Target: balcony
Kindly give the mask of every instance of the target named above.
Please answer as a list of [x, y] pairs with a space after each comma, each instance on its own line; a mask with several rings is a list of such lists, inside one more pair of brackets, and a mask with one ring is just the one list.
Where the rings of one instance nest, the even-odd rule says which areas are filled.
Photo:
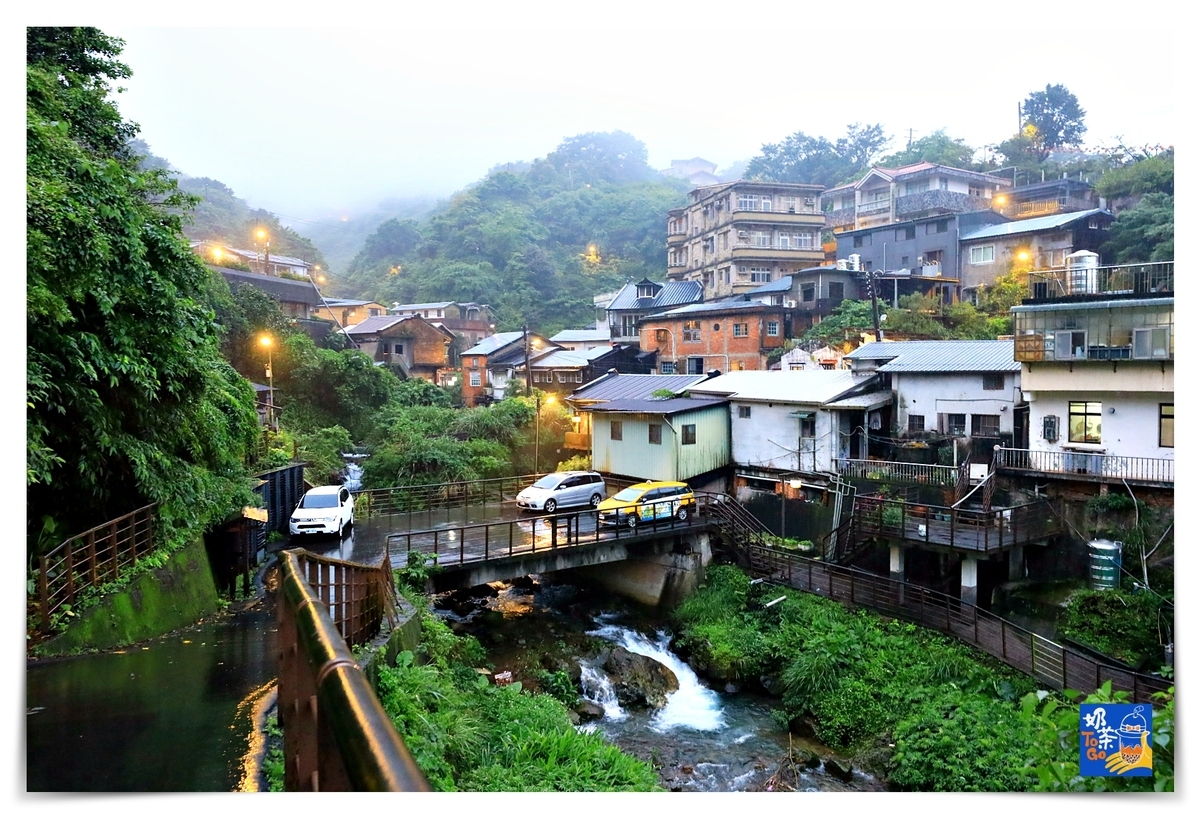
[[998, 471], [1023, 474], [1038, 478], [1050, 477], [1095, 482], [1115, 482], [1124, 480], [1132, 484], [1159, 486], [1174, 485], [1174, 460], [1168, 459], [1120, 456], [1086, 452], [1048, 451], [1008, 448], [996, 448], [995, 453], [995, 467]]
[[1031, 271], [1029, 275], [1030, 299], [1037, 300], [1084, 296], [1141, 296], [1152, 297], [1156, 295], [1173, 294], [1173, 261], [1089, 267], [1058, 268]]
[[860, 217], [891, 211], [892, 200], [890, 197], [869, 202], [862, 202], [857, 205], [857, 215]]
[[806, 249], [784, 248], [754, 245], [739, 242], [732, 248], [732, 259], [765, 259], [785, 261], [790, 260], [801, 262], [821, 262], [824, 257], [823, 251], [818, 247]]
[[668, 232], [667, 243], [670, 246], [684, 245], [687, 242], [688, 238], [687, 234], [683, 232]]
[[825, 213], [814, 208], [794, 211], [783, 211], [777, 210], [759, 211], [743, 209], [734, 211], [731, 221], [735, 223], [744, 223], [750, 221], [757, 223], [817, 225], [823, 225], [825, 221]]
[[619, 324], [610, 324], [610, 336], [613, 340], [617, 340], [637, 342], [640, 340], [640, 333], [636, 326], [628, 327], [624, 327]]
[[1014, 321], [1014, 359], [1023, 362], [1050, 361], [1062, 362], [1085, 361], [1172, 361], [1174, 357], [1174, 297], [1161, 297], [1126, 300], [1089, 300], [1081, 302], [1066, 300], [1021, 305], [1012, 309]]

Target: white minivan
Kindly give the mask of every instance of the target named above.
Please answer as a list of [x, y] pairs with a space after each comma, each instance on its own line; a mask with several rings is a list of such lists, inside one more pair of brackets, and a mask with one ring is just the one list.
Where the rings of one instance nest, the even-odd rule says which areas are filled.
[[343, 535], [353, 525], [354, 497], [344, 486], [330, 485], [313, 488], [305, 493], [289, 520], [289, 530], [292, 535], [309, 534], [326, 534]]
[[571, 506], [589, 506], [595, 509], [606, 496], [606, 486], [601, 475], [595, 472], [575, 471], [547, 474], [517, 494], [517, 504], [520, 509], [553, 513], [558, 509]]

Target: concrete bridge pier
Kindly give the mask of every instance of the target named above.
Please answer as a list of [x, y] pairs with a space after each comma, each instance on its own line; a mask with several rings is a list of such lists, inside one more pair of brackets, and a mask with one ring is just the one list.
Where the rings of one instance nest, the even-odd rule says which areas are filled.
[[890, 578], [900, 582], [905, 582], [905, 558], [907, 549], [904, 546], [894, 543], [889, 546], [889, 558]]
[[978, 561], [976, 557], [963, 556], [961, 563], [961, 576], [960, 601], [973, 605], [977, 604], [978, 586]]
[[1008, 564], [1008, 580], [1013, 581], [1023, 579], [1025, 575], [1023, 553], [1023, 546], [1015, 546], [1009, 551], [1007, 556]]
[[704, 569], [712, 560], [710, 535], [707, 531], [681, 537], [677, 546], [669, 551], [629, 557], [621, 561], [556, 571], [549, 575], [555, 580], [562, 582], [586, 582], [646, 605], [673, 608], [693, 593], [703, 580]]

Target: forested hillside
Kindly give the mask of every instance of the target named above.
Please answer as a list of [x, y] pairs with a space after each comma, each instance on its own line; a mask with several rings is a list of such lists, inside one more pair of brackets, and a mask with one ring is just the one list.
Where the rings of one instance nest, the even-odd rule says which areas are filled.
[[686, 202], [687, 182], [664, 179], [647, 165], [645, 145], [626, 133], [588, 133], [565, 140], [544, 159], [513, 165], [517, 172], [495, 169], [483, 181], [450, 199], [425, 222], [388, 220], [370, 236], [345, 273], [332, 281], [331, 292], [391, 302], [453, 300], [489, 303], [497, 312], [499, 330], [520, 328], [525, 322], [544, 334], [593, 321], [593, 296], [645, 275], [660, 280], [666, 271], [665, 228], [666, 212]]

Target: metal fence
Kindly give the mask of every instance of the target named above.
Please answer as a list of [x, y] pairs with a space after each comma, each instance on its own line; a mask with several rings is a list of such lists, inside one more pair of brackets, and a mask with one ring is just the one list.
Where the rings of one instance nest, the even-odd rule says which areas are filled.
[[885, 461], [839, 458], [834, 460], [836, 472], [844, 477], [863, 479], [897, 481], [933, 485], [954, 486], [957, 478], [957, 470], [951, 466]]
[[379, 633], [385, 621], [395, 625], [397, 598], [389, 556], [385, 551], [380, 566], [370, 566], [312, 554], [306, 551], [296, 550], [296, 566], [326, 608], [341, 637], [350, 645], [363, 644]]
[[48, 629], [53, 615], [63, 610], [63, 605], [72, 605], [80, 591], [117, 579], [125, 569], [132, 567], [140, 556], [144, 556], [153, 551], [157, 504], [151, 504], [70, 538], [40, 557], [37, 581], [37, 609], [41, 629]]
[[[467, 481], [433, 484], [418, 484], [376, 489], [366, 489], [355, 493], [356, 501], [355, 516], [395, 515], [444, 509], [448, 510], [473, 506], [510, 503], [514, 502], [517, 494], [546, 474], [537, 473], [475, 481]], [[624, 488], [636, 481], [604, 476], [605, 484], [609, 490]]]
[[[298, 549], [281, 553], [282, 579], [279, 609], [279, 716], [283, 732], [285, 765], [284, 780], [287, 791], [429, 791], [430, 787], [383, 708], [317, 592], [306, 582], [304, 562], [311, 566], [325, 563]], [[376, 576], [384, 567], [345, 565]]]
[[997, 469], [1021, 472], [1030, 472], [1074, 478], [1126, 480], [1149, 483], [1174, 483], [1174, 459], [1167, 459], [1110, 455], [1097, 453], [1062, 451], [1044, 451], [1010, 448], [996, 448], [994, 465]]
[[751, 545], [750, 558], [753, 572], [790, 587], [907, 620], [948, 634], [986, 652], [1054, 689], [1092, 690], [1111, 680], [1113, 688], [1130, 691], [1136, 701], [1148, 701], [1149, 694], [1167, 690], [1174, 682], [1102, 662], [1031, 632], [978, 607], [942, 593], [858, 570], [809, 559], [776, 548]]
[[983, 552], [993, 552], [1041, 540], [1059, 533], [1061, 529], [1060, 517], [1045, 499], [1014, 507], [982, 510], [924, 505], [877, 497], [857, 497], [855, 501], [855, 528], [858, 535], [922, 542], [926, 545], [941, 546]]

